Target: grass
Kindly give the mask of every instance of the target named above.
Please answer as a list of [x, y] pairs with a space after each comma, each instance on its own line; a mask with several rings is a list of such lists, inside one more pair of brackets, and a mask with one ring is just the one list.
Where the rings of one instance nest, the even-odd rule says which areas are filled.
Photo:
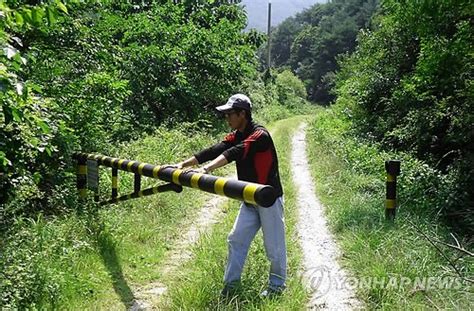
[[223, 278], [227, 252], [226, 238], [231, 229], [238, 212], [239, 202], [229, 201], [224, 208], [226, 215], [220, 224], [215, 225], [210, 233], [202, 237], [194, 249], [195, 257], [184, 266], [177, 275], [173, 275], [168, 281], [170, 283], [169, 292], [163, 304], [162, 309], [174, 309], [197, 310], [204, 309], [227, 310], [300, 310], [304, 308], [307, 299], [307, 295], [301, 283], [298, 275], [301, 259], [301, 252], [298, 245], [295, 225], [297, 220], [295, 190], [291, 179], [290, 168], [290, 154], [291, 134], [305, 117], [295, 117], [278, 122], [270, 127], [278, 153], [280, 170], [285, 196], [285, 217], [287, 233], [288, 261], [288, 271], [287, 290], [283, 296], [273, 300], [261, 299], [259, 293], [266, 288], [269, 268], [269, 264], [265, 256], [262, 239], [260, 230], [251, 246], [244, 271], [239, 295], [230, 301], [221, 299], [219, 295], [223, 285]]
[[[384, 208], [385, 188], [384, 161], [396, 155], [382, 152], [375, 147], [357, 141], [347, 133], [347, 126], [329, 109], [319, 112], [309, 131], [308, 140], [308, 153], [311, 160], [312, 173], [316, 183], [316, 192], [325, 206], [330, 226], [343, 250], [342, 264], [347, 267], [358, 280], [367, 280], [371, 278], [387, 282], [391, 278], [399, 281], [404, 279], [405, 284], [400, 286], [383, 285], [361, 286], [356, 288], [358, 296], [362, 299], [368, 309], [396, 310], [417, 309], [432, 309], [465, 310], [471, 308], [474, 297], [472, 284], [461, 280], [438, 251], [420, 234], [420, 230], [432, 238], [454, 244], [448, 230], [432, 211], [434, 209], [426, 203], [430, 200], [422, 190], [416, 190], [424, 181], [409, 183], [414, 173], [406, 171], [418, 169], [411, 160], [402, 155], [397, 155], [407, 158], [402, 164], [403, 175], [399, 179], [399, 197], [401, 204], [394, 224], [387, 223], [384, 219]], [[473, 259], [440, 245], [442, 250], [456, 265], [462, 272], [463, 276], [472, 278], [474, 265]], [[420, 283], [415, 284], [416, 279], [424, 277], [443, 277], [448, 280], [456, 279], [456, 286], [447, 289], [439, 286]], [[408, 183], [411, 189], [407, 189]]]

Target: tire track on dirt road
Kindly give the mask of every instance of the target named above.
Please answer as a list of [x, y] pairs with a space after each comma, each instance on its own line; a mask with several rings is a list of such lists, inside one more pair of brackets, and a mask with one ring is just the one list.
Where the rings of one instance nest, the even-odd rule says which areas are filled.
[[326, 310], [346, 310], [361, 309], [361, 304], [346, 282], [348, 275], [340, 266], [337, 260], [340, 258], [341, 253], [328, 228], [324, 212], [324, 208], [316, 196], [306, 152], [306, 123], [302, 123], [292, 138], [292, 150], [291, 159], [293, 174], [293, 178], [297, 191], [297, 201], [299, 218], [297, 227], [301, 248], [303, 252], [303, 269], [302, 274], [305, 285], [310, 292], [311, 297], [307, 309]]

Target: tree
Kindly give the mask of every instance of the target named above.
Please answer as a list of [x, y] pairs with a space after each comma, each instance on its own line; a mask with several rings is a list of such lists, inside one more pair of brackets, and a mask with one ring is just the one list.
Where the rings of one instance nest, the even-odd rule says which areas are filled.
[[292, 18], [287, 19], [276, 29], [272, 44], [272, 53], [276, 66], [290, 66], [295, 73], [305, 82], [310, 99], [325, 104], [331, 102], [334, 98], [330, 91], [332, 87], [334, 72], [338, 69], [337, 62], [338, 55], [352, 52], [356, 45], [357, 34], [360, 29], [368, 26], [371, 17], [377, 9], [378, 1], [374, 0], [338, 0], [325, 4], [317, 4]]
[[[115, 141], [130, 139], [146, 131], [151, 131], [163, 122], [172, 124], [200, 119], [212, 119], [211, 108], [239, 87], [240, 83], [255, 72], [255, 46], [261, 43], [262, 37], [254, 33], [244, 34], [245, 14], [239, 6], [218, 1], [187, 1], [175, 4], [170, 1], [92, 2], [69, 2], [68, 9], [60, 2], [55, 0], [48, 4], [30, 5], [20, 1], [11, 1], [13, 9], [2, 3], [1, 39], [4, 46], [0, 71], [1, 102], [0, 119], [0, 172], [2, 220], [11, 219], [16, 215], [26, 215], [40, 211], [54, 212], [74, 207], [74, 200], [65, 197], [74, 193], [72, 153], [76, 151], [107, 152]], [[69, 189], [56, 197], [52, 196], [58, 188]], [[61, 203], [54, 206], [48, 203], [53, 198]]]
[[[59, 146], [68, 140], [68, 130], [63, 121], [57, 119], [53, 113], [58, 110], [55, 103], [42, 95], [41, 87], [29, 80], [24, 79], [25, 69], [29, 60], [21, 51], [24, 47], [24, 43], [16, 33], [37, 27], [43, 24], [53, 25], [60, 13], [67, 14], [67, 8], [62, 2], [56, 1], [50, 4], [24, 5], [19, 2], [13, 2], [13, 9], [3, 2], [0, 3], [0, 41], [2, 48], [0, 54], [0, 87], [2, 91], [0, 95], [0, 203], [0, 227], [4, 224], [16, 210], [22, 210], [26, 202], [33, 203], [44, 199], [43, 191], [48, 188], [49, 181], [53, 178], [53, 172], [62, 165], [57, 165]], [[10, 208], [5, 204], [13, 198], [17, 199]]]

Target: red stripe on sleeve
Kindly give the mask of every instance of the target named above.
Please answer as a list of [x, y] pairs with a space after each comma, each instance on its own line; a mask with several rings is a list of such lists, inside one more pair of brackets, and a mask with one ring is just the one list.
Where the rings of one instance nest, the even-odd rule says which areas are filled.
[[235, 140], [235, 134], [236, 133], [232, 132], [228, 134], [224, 137], [224, 141], [227, 142], [233, 143]]
[[257, 130], [248, 137], [243, 141], [244, 147], [244, 153], [242, 158], [244, 159], [247, 155], [249, 151], [251, 143], [255, 142], [263, 133], [263, 131], [261, 130]]

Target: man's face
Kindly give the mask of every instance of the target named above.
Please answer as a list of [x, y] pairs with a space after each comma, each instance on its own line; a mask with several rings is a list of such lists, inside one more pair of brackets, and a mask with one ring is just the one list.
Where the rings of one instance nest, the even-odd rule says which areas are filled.
[[243, 124], [244, 124], [246, 119], [245, 115], [245, 111], [243, 111], [237, 112], [232, 110], [225, 113], [224, 114], [226, 120], [229, 126], [233, 129], [237, 129], [241, 128]]

